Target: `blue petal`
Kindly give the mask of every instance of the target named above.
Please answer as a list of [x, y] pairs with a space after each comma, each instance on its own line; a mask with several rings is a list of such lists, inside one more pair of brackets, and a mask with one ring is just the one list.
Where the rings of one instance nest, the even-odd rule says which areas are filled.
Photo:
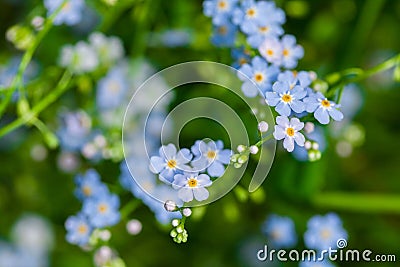
[[328, 124], [330, 120], [329, 118], [329, 114], [328, 114], [327, 110], [321, 107], [319, 107], [314, 113], [314, 117], [322, 124]]
[[218, 177], [222, 176], [225, 171], [225, 169], [222, 163], [215, 161], [207, 168], [207, 170], [208, 174], [212, 177]]

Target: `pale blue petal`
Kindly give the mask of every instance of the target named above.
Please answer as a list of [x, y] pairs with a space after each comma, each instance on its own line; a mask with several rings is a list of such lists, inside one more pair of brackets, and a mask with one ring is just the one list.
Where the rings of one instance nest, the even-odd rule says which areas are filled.
[[319, 107], [314, 113], [314, 117], [322, 124], [328, 124], [330, 120], [329, 118], [329, 114], [328, 114], [327, 110], [321, 107]]
[[330, 116], [336, 121], [341, 121], [343, 118], [343, 113], [335, 108], [332, 108], [332, 109], [328, 111]]
[[281, 139], [285, 138], [286, 134], [285, 133], [284, 128], [278, 125], [276, 125], [275, 128], [275, 130], [273, 134], [275, 139], [277, 140], [281, 140]]
[[205, 200], [209, 197], [209, 193], [207, 189], [203, 188], [195, 188], [197, 189], [193, 189], [193, 193], [196, 200], [201, 201]]
[[150, 160], [150, 170], [154, 173], [160, 173], [165, 167], [165, 160], [163, 158], [156, 156], [152, 156]]
[[178, 192], [178, 196], [181, 200], [185, 202], [189, 202], [193, 200], [193, 190], [189, 188], [185, 187], [183, 188], [181, 188]]
[[222, 163], [215, 161], [207, 168], [207, 170], [208, 174], [212, 177], [218, 177], [222, 176], [225, 171], [225, 169]]
[[286, 137], [284, 140], [283, 145], [285, 149], [289, 152], [292, 152], [294, 149], [294, 139], [289, 137]]
[[242, 86], [242, 88], [241, 88], [243, 92], [246, 97], [250, 97], [250, 98], [254, 97], [258, 95], [259, 91], [255, 85], [250, 81], [246, 81]]
[[225, 149], [221, 151], [219, 151], [218, 156], [218, 161], [219, 161], [224, 164], [228, 164], [230, 163], [230, 159], [233, 153], [230, 149]]

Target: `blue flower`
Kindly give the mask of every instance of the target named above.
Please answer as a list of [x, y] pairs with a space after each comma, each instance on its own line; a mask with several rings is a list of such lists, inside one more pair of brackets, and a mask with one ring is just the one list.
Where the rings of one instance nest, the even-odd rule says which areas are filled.
[[106, 185], [101, 182], [99, 174], [93, 169], [88, 169], [84, 175], [77, 175], [75, 179], [75, 184], [76, 182], [77, 187], [75, 191], [75, 194], [79, 200], [84, 200], [87, 198], [95, 198], [101, 196], [102, 196], [108, 193], [108, 189]]
[[223, 24], [218, 26], [214, 26], [213, 29], [213, 33], [211, 38], [211, 42], [216, 46], [225, 47], [230, 47], [234, 45], [237, 33], [237, 26], [236, 26], [229, 22], [227, 22]]
[[91, 225], [97, 228], [101, 228], [109, 226], [112, 226], [116, 224], [120, 221], [120, 214], [118, 210], [120, 204], [118, 196], [113, 194], [107, 194], [94, 198], [90, 198], [86, 199], [83, 205], [82, 211], [88, 218]]
[[[238, 71], [242, 73], [248, 77], [245, 77], [239, 74], [239, 78], [244, 82], [241, 88], [245, 96], [250, 97], [254, 97], [260, 94], [264, 95], [266, 91], [271, 90], [272, 86], [272, 82], [277, 79], [276, 78], [279, 73], [279, 69], [276, 66], [270, 65], [262, 58], [257, 56], [252, 59], [251, 64], [244, 64]], [[255, 83], [261, 91], [257, 90], [254, 84]], [[248, 78], [252, 80], [250, 82]]]
[[282, 116], [277, 116], [276, 121], [277, 125], [275, 125], [275, 129], [273, 135], [276, 140], [280, 140], [284, 139], [283, 146], [288, 152], [292, 152], [294, 149], [294, 143], [300, 146], [304, 146], [305, 139], [304, 135], [299, 132], [304, 127], [304, 123], [297, 118], [291, 118], [289, 121], [288, 117]]
[[189, 202], [193, 200], [193, 197], [198, 201], [206, 200], [209, 196], [209, 192], [205, 187], [211, 186], [212, 182], [209, 176], [205, 174], [199, 174], [195, 172], [185, 172], [182, 174], [176, 174], [173, 181], [172, 185], [174, 189], [178, 189], [178, 196], [181, 200], [185, 202]]
[[181, 172], [190, 168], [185, 164], [189, 163], [193, 156], [188, 149], [185, 148], [179, 151], [178, 152], [174, 144], [169, 144], [165, 146], [162, 146], [159, 150], [159, 156], [155, 156], [151, 157], [150, 162], [150, 169], [153, 173], [160, 174], [159, 176], [160, 180], [167, 183], [172, 183], [174, 176], [177, 172]]
[[269, 241], [272, 247], [276, 249], [285, 248], [289, 248], [295, 246], [297, 242], [297, 237], [293, 220], [288, 217], [282, 217], [274, 214], [269, 216], [268, 220], [264, 222], [262, 228], [263, 232], [267, 235]]
[[286, 70], [278, 75], [278, 81], [283, 82], [288, 82], [290, 86], [290, 88], [292, 88], [296, 85], [298, 85], [304, 88], [308, 87], [311, 83], [312, 81], [309, 73], [305, 71], [294, 71]]
[[212, 21], [214, 25], [219, 26], [226, 24], [229, 20], [231, 16], [231, 14], [236, 5], [238, 1], [239, 0], [206, 0], [208, 1], [204, 1], [203, 6], [204, 10], [204, 14], [209, 17], [212, 17]]
[[303, 57], [304, 55], [304, 50], [301, 46], [296, 44], [296, 38], [292, 35], [286, 35], [281, 38], [282, 50], [282, 66], [288, 69], [291, 69], [296, 67], [297, 65], [297, 61]]
[[[70, 0], [65, 3], [58, 14], [54, 20], [54, 24], [57, 25], [65, 24], [70, 25], [76, 25], [81, 21], [84, 7], [85, 7], [84, 0]], [[55, 12], [63, 2], [65, 0], [44, 0], [44, 4], [48, 12], [48, 17]]]
[[306, 111], [310, 113], [314, 112], [314, 117], [322, 124], [328, 124], [330, 121], [330, 117], [336, 121], [341, 121], [343, 118], [343, 114], [337, 109], [341, 106], [332, 101], [328, 100], [322, 93], [318, 92], [313, 94], [303, 100], [306, 106]]
[[331, 248], [333, 249], [337, 248], [337, 244], [338, 240], [343, 239], [347, 240], [347, 232], [343, 229], [342, 223], [340, 219], [335, 213], [330, 213], [324, 216], [318, 215], [311, 218], [308, 222], [307, 226], [307, 230], [304, 235], [304, 241], [307, 248], [314, 249], [321, 251], [322, 250]]
[[97, 93], [97, 106], [99, 110], [106, 109], [114, 109], [119, 107], [125, 99], [125, 95], [128, 89], [128, 83], [124, 74], [122, 70], [118, 66], [108, 72], [108, 74], [98, 82]]
[[282, 63], [283, 47], [279, 39], [275, 37], [267, 37], [262, 43], [259, 47], [258, 49], [260, 53], [268, 62], [273, 64], [279, 67]]
[[79, 111], [75, 112], [68, 112], [61, 115], [62, 124], [57, 132], [60, 142], [60, 146], [64, 149], [70, 151], [79, 151], [82, 147], [87, 141], [90, 136], [91, 128], [91, 118], [83, 111]]
[[93, 230], [87, 219], [84, 215], [80, 213], [79, 215], [73, 216], [68, 217], [68, 218], [65, 223], [65, 227], [67, 231], [66, 238], [69, 243], [84, 246], [82, 245], [86, 245], [89, 241], [90, 236]]
[[231, 66], [237, 69], [238, 69], [243, 65], [250, 62], [251, 58], [249, 52], [243, 47], [239, 47], [241, 48], [233, 48], [231, 53], [233, 60], [234, 58], [234, 62]]
[[225, 171], [224, 165], [230, 164], [230, 158], [233, 153], [230, 149], [223, 149], [224, 145], [222, 141], [218, 140], [215, 142], [212, 141], [208, 143], [203, 142], [205, 141], [197, 140], [191, 148], [192, 153], [195, 155], [195, 159], [192, 161], [192, 165], [195, 171], [202, 171], [206, 169], [208, 173], [211, 177], [219, 177], [223, 175]]
[[292, 110], [297, 113], [301, 113], [301, 112], [305, 111], [305, 105], [301, 100], [307, 95], [307, 91], [299, 85], [295, 85], [292, 89], [290, 83], [285, 81], [284, 82], [276, 81], [272, 87], [273, 92], [266, 92], [266, 101], [269, 106], [276, 106], [276, 110], [280, 115], [289, 116]]
[[282, 28], [279, 24], [267, 23], [260, 25], [253, 24], [249, 24], [247, 27], [243, 27], [243, 31], [247, 36], [247, 41], [249, 45], [253, 48], [258, 48], [263, 42], [266, 38], [271, 37], [277, 37], [283, 34], [284, 32]]

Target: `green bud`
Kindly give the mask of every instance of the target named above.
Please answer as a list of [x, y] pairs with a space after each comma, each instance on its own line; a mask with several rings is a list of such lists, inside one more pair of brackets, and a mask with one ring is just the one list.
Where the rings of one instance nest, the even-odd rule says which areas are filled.
[[182, 233], [183, 233], [185, 229], [184, 230], [184, 226], [181, 224], [177, 227], [176, 228], [177, 233], [181, 234]]
[[329, 87], [327, 82], [326, 82], [322, 80], [318, 79], [312, 83], [312, 88], [316, 91], [323, 93], [323, 94], [326, 93]]
[[321, 159], [321, 152], [318, 150], [310, 149], [308, 152], [308, 157], [311, 162], [313, 162], [317, 161]]
[[32, 31], [32, 30], [27, 27], [20, 25], [15, 25], [13, 26], [7, 30], [6, 35], [7, 40], [14, 44], [15, 47], [20, 50], [27, 50], [32, 44], [35, 38], [35, 36]]
[[238, 159], [238, 163], [242, 164], [246, 162], [247, 162], [248, 158], [248, 156], [246, 155], [241, 155]]
[[240, 154], [235, 154], [231, 156], [231, 162], [237, 162], [238, 158], [239, 158]]
[[242, 164], [238, 163], [234, 163], [234, 168], [238, 168], [236, 169], [241, 168]]
[[124, 261], [120, 258], [116, 258], [112, 260], [109, 264], [110, 267], [126, 267], [126, 265]]
[[171, 229], [170, 236], [174, 238], [178, 235], [176, 234], [178, 234], [176, 230], [174, 228], [172, 231]]

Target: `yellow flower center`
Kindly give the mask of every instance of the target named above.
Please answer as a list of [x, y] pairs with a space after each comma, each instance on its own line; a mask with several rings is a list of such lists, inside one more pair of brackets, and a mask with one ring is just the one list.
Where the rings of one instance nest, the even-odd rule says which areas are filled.
[[227, 6], [226, 2], [224, 1], [219, 1], [218, 6], [219, 9], [225, 9]]
[[288, 127], [286, 130], [287, 135], [291, 137], [293, 137], [295, 133], [295, 131], [292, 127]]
[[216, 156], [216, 152], [212, 150], [211, 150], [207, 152], [207, 158], [212, 159], [214, 159]]
[[108, 208], [109, 207], [105, 204], [100, 204], [98, 207], [99, 212], [104, 214], [105, 213], [107, 212]]
[[222, 26], [218, 28], [218, 30], [219, 34], [224, 35], [228, 34], [227, 33], [227, 28], [224, 26]]
[[239, 59], [239, 64], [242, 65], [246, 63], [247, 63], [247, 62], [246, 58], [243, 58], [243, 57]]
[[171, 169], [175, 169], [177, 165], [177, 164], [176, 160], [172, 159], [171, 159], [167, 161], [167, 167]]
[[191, 178], [187, 181], [188, 186], [194, 188], [192, 187], [196, 187], [198, 183], [198, 181], [194, 178], [193, 177]]
[[283, 102], [288, 103], [292, 101], [292, 96], [288, 94], [284, 94], [281, 98]]
[[269, 56], [273, 56], [274, 52], [272, 49], [267, 49], [266, 54]]
[[88, 186], [84, 186], [82, 189], [84, 195], [86, 196], [90, 196], [92, 192], [91, 188]]
[[67, 2], [63, 4], [61, 9], [64, 10], [68, 11], [70, 8], [70, 2]]
[[78, 231], [80, 234], [84, 234], [87, 233], [88, 229], [88, 228], [85, 224], [81, 224], [80, 226], [79, 224]]
[[329, 101], [326, 99], [321, 101], [321, 105], [326, 108], [329, 108], [331, 106]]
[[289, 54], [289, 50], [285, 49], [283, 50], [283, 54], [286, 58]]
[[269, 29], [269, 27], [265, 26], [261, 26], [263, 27], [259, 27], [259, 31], [262, 33], [266, 33]]
[[297, 78], [298, 72], [296, 70], [293, 70], [292, 72], [295, 78], [296, 76]]
[[329, 230], [325, 229], [321, 231], [321, 237], [326, 240], [327, 239], [331, 236], [331, 232]]
[[120, 91], [120, 86], [117, 82], [113, 81], [109, 84], [109, 88], [111, 92], [116, 94], [117, 93]]
[[260, 82], [262, 82], [264, 78], [262, 74], [261, 73], [257, 73], [254, 77], [255, 81], [259, 83]]
[[251, 8], [246, 11], [248, 12], [246, 12], [249, 17], [251, 17], [255, 16], [256, 12], [253, 8]]

